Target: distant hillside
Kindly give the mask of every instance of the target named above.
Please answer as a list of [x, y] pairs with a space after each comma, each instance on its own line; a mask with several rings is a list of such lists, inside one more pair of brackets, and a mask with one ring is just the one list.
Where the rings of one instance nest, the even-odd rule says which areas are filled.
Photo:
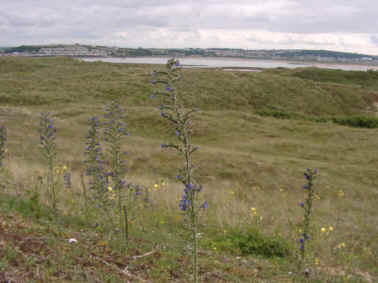
[[[185, 102], [191, 103], [204, 110], [232, 110], [255, 111], [263, 109], [274, 109], [306, 115], [326, 116], [341, 115], [361, 115], [373, 109], [373, 104], [378, 101], [378, 81], [377, 72], [358, 72], [302, 68], [293, 70], [279, 69], [269, 69], [259, 73], [226, 72], [219, 70], [197, 70], [185, 69], [185, 79], [182, 84], [182, 91], [186, 94], [183, 98]], [[97, 99], [122, 98], [127, 105], [134, 106], [146, 106], [152, 103], [148, 97], [153, 91], [149, 83], [150, 79], [149, 75], [156, 66], [131, 64], [91, 63], [65, 58], [38, 58], [0, 57], [0, 103], [15, 105], [28, 105], [76, 102]]]
[[174, 56], [178, 57], [191, 56], [218, 57], [230, 57], [260, 59], [276, 59], [304, 61], [335, 62], [378, 65], [378, 56], [354, 53], [322, 50], [252, 50], [225, 48], [141, 48], [125, 48], [100, 46], [82, 45], [78, 44], [70, 45], [57, 44], [55, 45], [24, 45], [16, 47], [0, 48], [0, 52], [4, 55], [33, 56], [60, 56], [83, 57], [128, 57], [151, 56]]
[[354, 59], [371, 58], [378, 59], [378, 56], [374, 56], [362, 54], [354, 53], [341, 52], [325, 50], [283, 50], [281, 51], [272, 51], [272, 53], [279, 54], [282, 56], [288, 57], [309, 56], [333, 57], [338, 58], [347, 58]]

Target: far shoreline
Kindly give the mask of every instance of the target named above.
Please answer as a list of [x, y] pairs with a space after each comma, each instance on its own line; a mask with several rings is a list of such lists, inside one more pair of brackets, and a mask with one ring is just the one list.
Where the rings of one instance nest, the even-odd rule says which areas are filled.
[[[191, 61], [196, 60], [208, 60], [209, 62], [222, 61], [226, 63], [231, 61], [243, 63], [250, 62], [251, 66], [226, 65], [213, 66], [204, 64], [183, 63], [182, 65], [186, 68], [211, 69], [235, 69], [235, 71], [249, 70], [254, 71], [261, 71], [267, 69], [283, 67], [281, 68], [306, 68], [311, 67], [329, 69], [338, 69], [348, 71], [370, 71], [368, 70], [378, 71], [378, 65], [364, 64], [328, 62], [306, 61], [275, 59], [250, 58], [232, 57], [215, 57], [193, 56], [177, 57], [177, 59], [184, 61], [187, 60]], [[154, 65], [163, 65], [165, 64], [163, 60], [167, 60], [172, 57], [164, 56], [137, 56], [133, 57], [74, 57], [87, 62], [101, 61], [111, 63], [143, 64]], [[272, 66], [252, 66], [254, 62], [258, 64], [265, 63]], [[131, 60], [136, 62], [123, 62], [120, 60]], [[151, 58], [153, 62], [142, 62]], [[119, 59], [119, 63], [115, 61]]]

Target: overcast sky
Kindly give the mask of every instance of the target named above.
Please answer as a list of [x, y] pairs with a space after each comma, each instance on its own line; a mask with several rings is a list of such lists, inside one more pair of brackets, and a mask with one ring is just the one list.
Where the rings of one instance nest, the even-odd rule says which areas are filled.
[[214, 47], [256, 49], [324, 49], [364, 53], [378, 55], [378, 0], [372, 0], [76, 0], [72, 1], [58, 0], [0, 0], [0, 46], [11, 46], [25, 44], [76, 43], [125, 47], [149, 47], [174, 48], [197, 47], [205, 48]]

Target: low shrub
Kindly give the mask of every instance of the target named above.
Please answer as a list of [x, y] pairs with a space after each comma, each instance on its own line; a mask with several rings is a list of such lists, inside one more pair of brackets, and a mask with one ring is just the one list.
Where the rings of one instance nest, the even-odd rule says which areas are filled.
[[353, 117], [349, 117], [331, 118], [334, 123], [346, 126], [362, 128], [378, 128], [378, 118], [372, 117], [355, 116]]
[[231, 252], [239, 251], [241, 255], [257, 255], [265, 257], [286, 257], [290, 255], [290, 250], [292, 250], [288, 242], [279, 235], [266, 235], [261, 232], [256, 228], [250, 228], [247, 230], [236, 230], [216, 236], [215, 239], [209, 241], [209, 245], [214, 248], [215, 247], [220, 250], [225, 250]]
[[374, 117], [359, 116], [343, 117], [324, 117], [308, 116], [297, 113], [281, 111], [279, 110], [262, 110], [256, 112], [259, 116], [272, 117], [279, 119], [302, 120], [310, 121], [320, 123], [333, 122], [333, 123], [345, 126], [361, 128], [378, 128], [378, 118]]

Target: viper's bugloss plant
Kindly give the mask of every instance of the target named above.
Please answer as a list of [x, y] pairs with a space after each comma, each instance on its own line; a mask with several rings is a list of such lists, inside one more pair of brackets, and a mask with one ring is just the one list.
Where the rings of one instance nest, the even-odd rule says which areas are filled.
[[97, 207], [105, 207], [107, 198], [106, 197], [108, 185], [104, 165], [104, 158], [102, 148], [100, 144], [100, 122], [97, 116], [96, 116], [89, 119], [89, 127], [88, 134], [86, 137], [86, 146], [85, 154], [86, 158], [84, 161], [86, 165], [86, 174], [90, 179], [90, 183], [89, 188], [94, 201]]
[[302, 227], [301, 231], [303, 232], [298, 240], [299, 244], [300, 256], [300, 267], [305, 262], [306, 256], [306, 243], [310, 240], [311, 230], [311, 219], [313, 211], [313, 203], [315, 194], [314, 191], [314, 186], [313, 182], [317, 175], [317, 169], [310, 169], [308, 167], [304, 173], [306, 180], [306, 184], [303, 185], [302, 188], [306, 193], [306, 199], [298, 205], [303, 208], [304, 212], [304, 216], [303, 221], [301, 225]]
[[108, 149], [110, 165], [110, 171], [108, 174], [112, 179], [112, 189], [117, 193], [117, 203], [120, 220], [120, 228], [122, 231], [125, 241], [126, 248], [128, 245], [128, 228], [126, 224], [127, 212], [127, 208], [122, 205], [122, 190], [126, 188], [124, 179], [126, 174], [125, 158], [128, 153], [121, 150], [121, 146], [123, 138], [129, 135], [125, 127], [124, 118], [124, 112], [121, 108], [119, 102], [113, 100], [105, 109], [105, 115], [106, 123], [105, 121], [104, 139]]
[[57, 202], [55, 180], [54, 166], [55, 162], [57, 153], [56, 145], [55, 141], [56, 137], [55, 135], [57, 131], [52, 122], [50, 113], [43, 113], [43, 111], [40, 115], [40, 122], [38, 131], [40, 135], [40, 144], [42, 153], [46, 161], [48, 173], [47, 174], [47, 184], [49, 196], [52, 206], [55, 215], [57, 211]]
[[155, 93], [149, 97], [153, 99], [156, 96], [161, 97], [163, 103], [159, 108], [162, 117], [170, 122], [172, 129], [176, 136], [178, 142], [174, 143], [162, 144], [161, 148], [172, 148], [182, 155], [184, 160], [184, 167], [180, 169], [177, 178], [184, 186], [184, 191], [181, 199], [179, 203], [179, 208], [186, 214], [190, 221], [191, 236], [193, 247], [193, 270], [194, 282], [199, 282], [198, 273], [198, 219], [200, 210], [208, 206], [207, 202], [200, 203], [198, 194], [202, 191], [202, 185], [197, 182], [193, 175], [194, 168], [192, 160], [192, 154], [200, 148], [197, 146], [193, 146], [192, 141], [193, 128], [192, 127], [192, 114], [199, 111], [194, 109], [186, 110], [180, 101], [177, 91], [176, 85], [181, 78], [181, 67], [178, 60], [174, 59], [169, 59], [166, 65], [167, 70], [163, 71], [153, 72], [153, 77], [152, 84], [156, 86]]
[[0, 169], [3, 165], [3, 161], [5, 157], [6, 151], [7, 134], [7, 130], [4, 126], [0, 126]]

